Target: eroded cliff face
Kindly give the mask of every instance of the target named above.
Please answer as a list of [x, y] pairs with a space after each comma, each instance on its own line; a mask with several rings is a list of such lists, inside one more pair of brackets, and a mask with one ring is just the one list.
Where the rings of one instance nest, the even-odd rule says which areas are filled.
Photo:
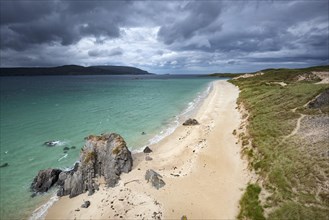
[[[45, 192], [38, 189], [44, 189], [43, 184], [47, 184], [47, 190], [54, 184], [59, 185], [58, 196], [62, 196], [69, 195], [71, 198], [87, 191], [91, 194], [98, 188], [98, 186], [95, 181], [95, 177], [99, 177], [103, 176], [107, 185], [110, 187], [114, 187], [120, 179], [120, 174], [123, 172], [128, 173], [132, 168], [133, 162], [131, 153], [128, 149], [124, 140], [120, 135], [113, 133], [109, 134], [103, 134], [99, 136], [90, 135], [86, 138], [86, 142], [81, 151], [80, 158], [80, 163], [76, 164], [73, 170], [67, 171], [55, 172], [57, 176], [52, 176], [52, 179], [57, 179], [56, 183], [53, 180], [50, 187], [48, 178], [40, 178], [44, 171], [40, 171], [38, 175], [35, 178], [31, 186], [32, 191], [37, 192]], [[47, 172], [50, 172], [48, 168]]]

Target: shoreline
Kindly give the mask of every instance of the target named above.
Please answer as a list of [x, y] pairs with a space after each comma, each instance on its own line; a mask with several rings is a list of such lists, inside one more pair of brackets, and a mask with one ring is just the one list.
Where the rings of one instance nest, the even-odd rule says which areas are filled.
[[[155, 145], [160, 142], [164, 139], [169, 136], [176, 131], [177, 128], [187, 119], [191, 117], [194, 117], [201, 107], [203, 103], [208, 96], [212, 90], [214, 81], [213, 81], [209, 83], [208, 84], [205, 90], [198, 93], [198, 94], [192, 101], [188, 103], [188, 106], [181, 111], [176, 117], [175, 115], [175, 120], [172, 121], [158, 133], [157, 133], [148, 140], [146, 145], [142, 146], [138, 149], [131, 150], [132, 154], [141, 153], [142, 153], [144, 148], [148, 146], [152, 146]], [[191, 104], [195, 106], [192, 106], [191, 108]]]
[[[216, 81], [212, 81], [207, 84], [204, 90], [197, 93], [196, 97], [194, 97], [192, 101], [190, 101], [184, 109], [175, 116], [175, 120], [173, 120], [167, 124], [167, 126], [163, 128], [160, 132], [154, 134], [151, 138], [147, 140], [144, 145], [140, 145], [140, 147], [136, 149], [131, 150], [132, 155], [143, 153], [144, 148], [150, 146], [154, 145], [161, 141], [168, 136], [175, 132], [175, 131], [179, 126], [181, 124], [187, 119], [194, 116], [198, 111], [205, 100], [213, 89], [213, 83]], [[32, 213], [28, 215], [30, 220], [39, 219], [44, 219], [47, 214], [49, 209], [53, 206], [53, 204], [59, 200], [59, 198], [56, 194], [56, 192], [52, 192], [54, 193], [48, 195], [48, 200], [40, 204]], [[78, 160], [73, 163], [72, 167], [67, 167], [63, 170], [72, 170], [74, 165]]]
[[[249, 179], [245, 161], [241, 160], [240, 149], [240, 144], [235, 144], [239, 141], [231, 132], [239, 127], [241, 118], [236, 106], [236, 102], [239, 92], [238, 88], [226, 81], [221, 80], [212, 82], [213, 86], [207, 97], [203, 100], [194, 116], [201, 124], [197, 126], [186, 126], [179, 125], [174, 132], [157, 143], [149, 146], [154, 151], [148, 155], [154, 159], [146, 162], [144, 153], [133, 153], [134, 165], [130, 173], [121, 175], [121, 180], [115, 188], [106, 188], [104, 184], [100, 184], [100, 190], [91, 196], [86, 193], [73, 198], [61, 197], [48, 211], [46, 219], [63, 219], [86, 218], [98, 219], [125, 218], [180, 218], [185, 215], [189, 218], [235, 218], [239, 211], [238, 204]], [[144, 176], [147, 169], [152, 169], [161, 174], [166, 185], [158, 190], [145, 181]], [[86, 199], [91, 202], [90, 208], [84, 209], [79, 207]]]

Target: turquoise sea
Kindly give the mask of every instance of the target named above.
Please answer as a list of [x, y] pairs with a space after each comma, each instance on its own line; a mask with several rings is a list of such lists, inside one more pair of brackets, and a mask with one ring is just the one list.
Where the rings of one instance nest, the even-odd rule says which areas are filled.
[[[35, 209], [49, 200], [54, 192], [50, 192], [31, 198], [30, 185], [34, 177], [40, 169], [53, 168], [69, 169], [79, 157], [79, 150], [83, 146], [85, 137], [91, 134], [100, 134], [106, 132], [115, 132], [123, 136], [130, 150], [137, 151], [148, 145], [158, 141], [165, 136], [171, 133], [180, 122], [188, 117], [197, 107], [209, 91], [212, 79], [204, 77], [188, 76], [183, 77], [173, 76], [44, 76], [42, 77], [0, 77], [0, 165], [8, 162], [9, 166], [0, 168], [0, 202], [1, 208], [0, 219], [15, 219], [28, 218]], [[50, 140], [60, 141], [58, 145], [52, 147], [44, 146], [44, 142]], [[71, 148], [66, 153], [62, 150], [65, 146]]]

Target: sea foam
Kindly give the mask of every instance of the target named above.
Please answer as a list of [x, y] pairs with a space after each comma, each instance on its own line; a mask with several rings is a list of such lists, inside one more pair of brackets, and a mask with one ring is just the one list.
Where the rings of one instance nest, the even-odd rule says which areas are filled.
[[175, 116], [175, 118], [173, 122], [169, 123], [168, 127], [163, 130], [158, 134], [157, 134], [149, 140], [147, 145], [142, 147], [142, 148], [135, 151], [133, 152], [141, 152], [146, 146], [155, 144], [159, 142], [165, 138], [166, 137], [172, 134], [182, 122], [182, 121], [187, 119], [189, 117], [194, 113], [194, 111], [198, 109], [202, 103], [202, 102], [209, 94], [212, 89], [214, 83], [210, 82], [207, 87], [203, 92], [199, 92], [196, 98], [191, 102], [189, 102], [187, 107], [177, 116]]
[[45, 219], [45, 217], [49, 209], [55, 202], [59, 200], [59, 197], [55, 195], [54, 195], [44, 204], [36, 209], [32, 214], [32, 216], [28, 219], [33, 220], [38, 220]]

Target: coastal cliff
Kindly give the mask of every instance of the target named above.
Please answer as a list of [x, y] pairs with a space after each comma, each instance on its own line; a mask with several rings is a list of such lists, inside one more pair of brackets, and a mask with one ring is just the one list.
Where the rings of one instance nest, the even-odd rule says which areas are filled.
[[56, 169], [48, 169], [39, 171], [38, 175], [34, 179], [30, 189], [35, 193], [48, 191], [48, 189], [55, 185], [59, 186], [59, 189], [57, 193], [58, 196], [70, 195], [68, 196], [73, 197], [88, 191], [90, 195], [99, 187], [95, 181], [95, 177], [104, 177], [107, 187], [114, 187], [118, 182], [120, 178], [120, 174], [123, 172], [127, 173], [131, 171], [133, 163], [131, 153], [127, 147], [125, 141], [120, 135], [113, 133], [110, 134], [103, 134], [99, 136], [90, 135], [86, 138], [86, 142], [81, 151], [79, 163], [76, 163], [73, 169], [69, 171], [64, 171]]

